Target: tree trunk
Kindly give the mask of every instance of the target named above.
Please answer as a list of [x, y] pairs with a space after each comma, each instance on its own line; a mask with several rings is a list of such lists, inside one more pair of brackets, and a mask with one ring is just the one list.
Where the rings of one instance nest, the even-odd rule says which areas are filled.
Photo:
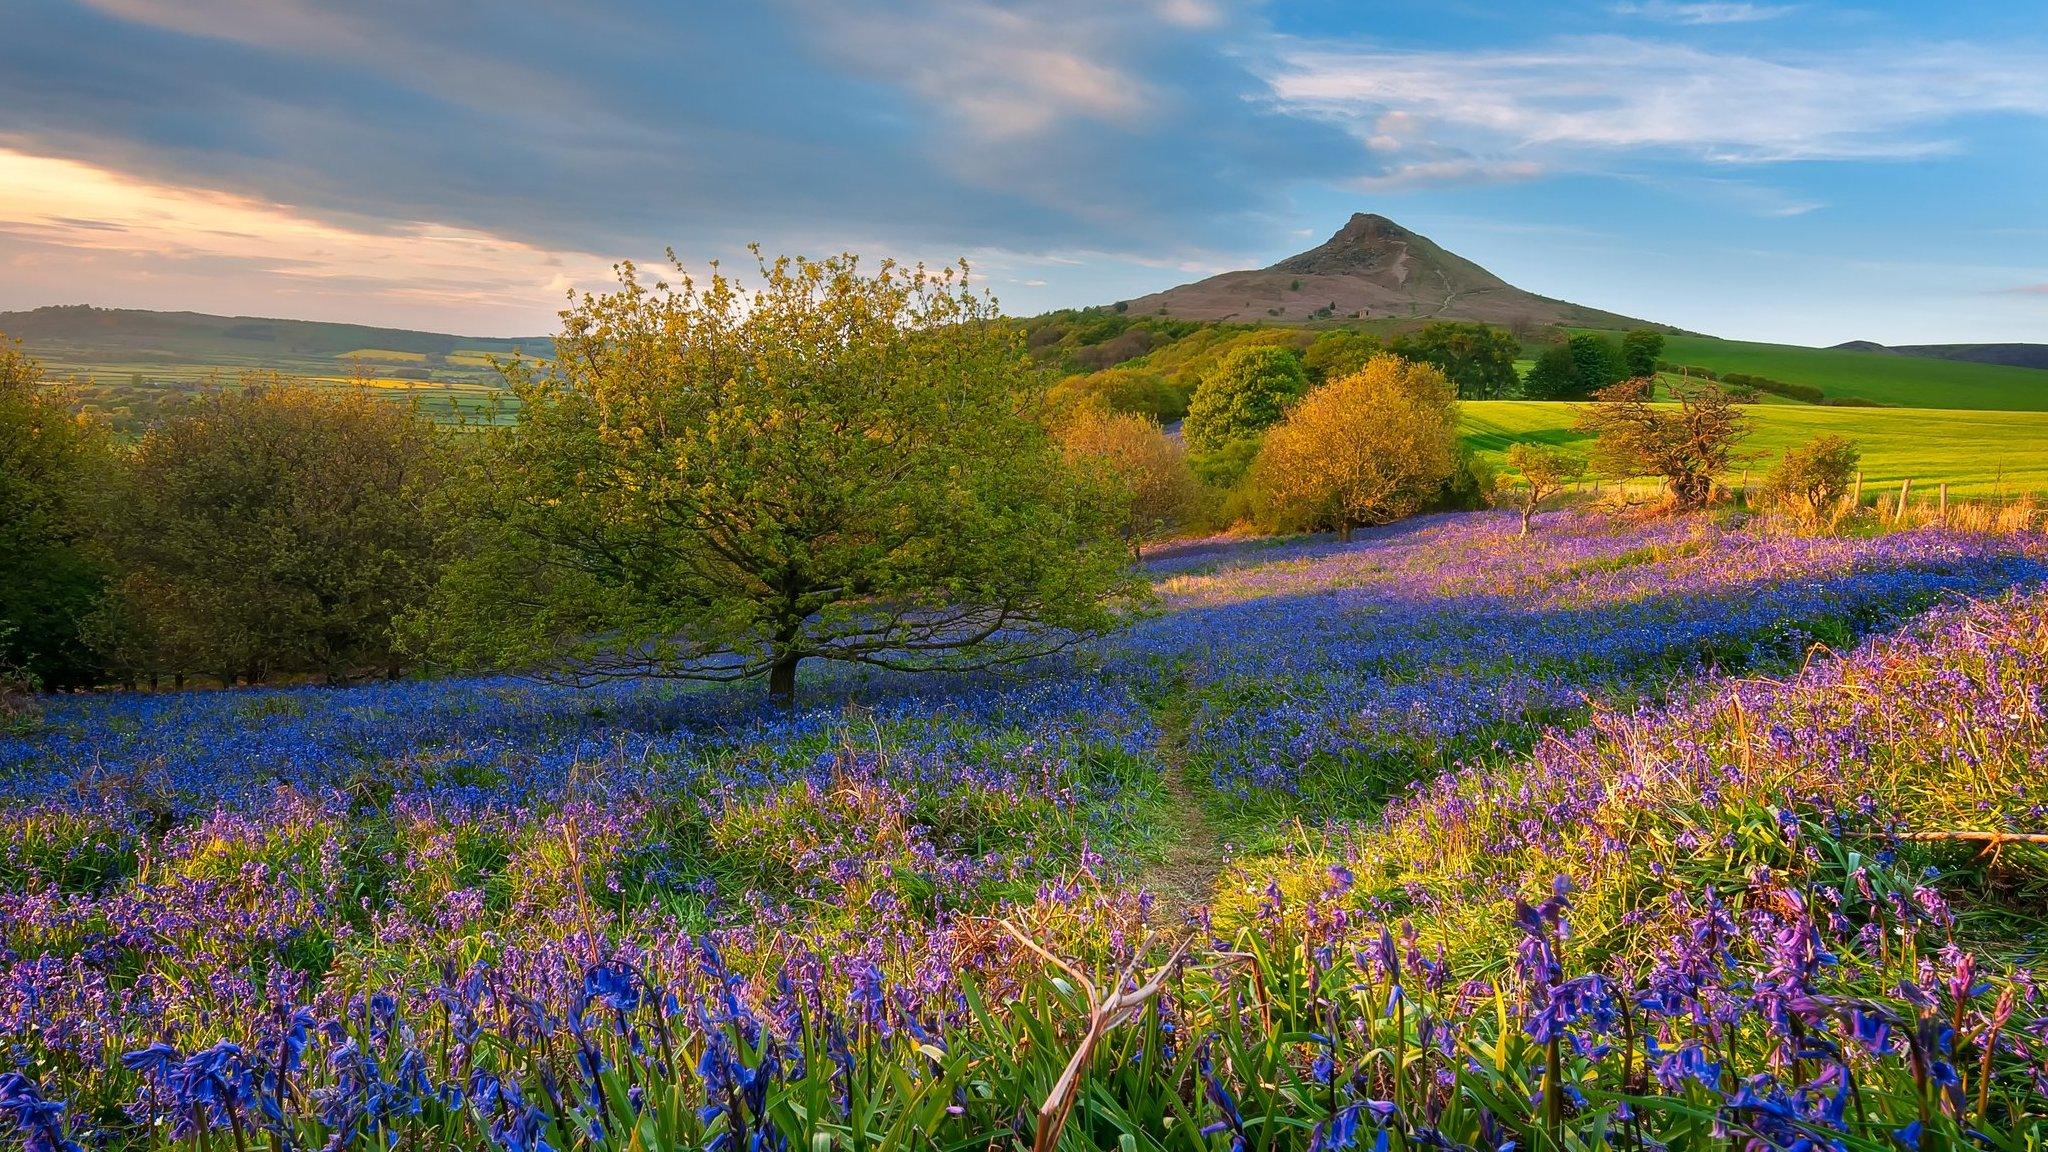
[[1536, 513], [1537, 507], [1536, 502], [1532, 501], [1521, 511], [1521, 535], [1525, 537], [1531, 535], [1533, 517]]
[[1340, 521], [1337, 534], [1340, 543], [1351, 543], [1353, 534], [1353, 525], [1348, 521]]
[[769, 673], [769, 693], [772, 701], [779, 707], [790, 708], [795, 704], [797, 667], [801, 657], [794, 653], [778, 652], [771, 663]]

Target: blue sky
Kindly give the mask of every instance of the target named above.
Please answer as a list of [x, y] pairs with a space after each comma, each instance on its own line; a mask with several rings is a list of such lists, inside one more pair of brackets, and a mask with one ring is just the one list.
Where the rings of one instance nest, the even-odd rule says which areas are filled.
[[1230, 3], [1226, 0], [881, 0], [875, 3], [309, 3], [302, 0], [0, 0], [0, 310], [70, 302], [337, 319], [489, 334], [549, 331], [567, 289], [602, 287], [615, 259], [741, 259], [750, 240], [773, 252], [853, 251], [938, 262], [964, 255], [1012, 313], [1111, 301], [1229, 268], [1263, 265], [1321, 240], [1354, 211], [1379, 211], [1537, 292], [1721, 335], [1801, 343], [2048, 340], [2048, 13], [2041, 5], [1614, 0], [1607, 3]]

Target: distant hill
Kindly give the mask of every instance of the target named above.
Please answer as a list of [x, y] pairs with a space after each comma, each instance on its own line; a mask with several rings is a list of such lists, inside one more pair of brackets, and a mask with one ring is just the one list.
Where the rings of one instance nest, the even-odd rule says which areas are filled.
[[0, 332], [22, 341], [30, 353], [52, 363], [79, 366], [116, 365], [148, 372], [159, 367], [264, 367], [286, 371], [341, 370], [352, 353], [368, 353], [363, 360], [430, 365], [453, 356], [460, 367], [465, 354], [507, 355], [516, 351], [545, 357], [553, 347], [549, 337], [493, 338], [312, 321], [80, 306], [41, 307], [32, 311], [0, 313]]
[[1360, 319], [1446, 319], [1478, 321], [1518, 328], [1556, 326], [1627, 329], [1646, 322], [1530, 293], [1380, 215], [1358, 213], [1322, 245], [1262, 269], [1230, 272], [1127, 301], [1127, 312], [1204, 321], [1271, 322]]
[[1834, 349], [1871, 352], [1885, 352], [1914, 357], [2048, 370], [2048, 344], [2019, 343], [1913, 345], [1888, 346], [1861, 340], [1835, 345]]

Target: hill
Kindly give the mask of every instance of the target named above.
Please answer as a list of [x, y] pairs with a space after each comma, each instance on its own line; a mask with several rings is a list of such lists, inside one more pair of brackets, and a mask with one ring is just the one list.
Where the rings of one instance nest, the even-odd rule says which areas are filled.
[[1836, 345], [1833, 350], [1884, 352], [1914, 357], [2042, 369], [2048, 369], [2048, 344], [2022, 343], [1909, 345], [1888, 346], [1869, 341], [1859, 340]]
[[552, 346], [548, 337], [495, 338], [302, 320], [102, 308], [79, 305], [38, 308], [32, 311], [0, 313], [0, 332], [21, 340], [29, 352], [51, 364], [110, 364], [179, 367], [251, 366], [290, 371], [316, 365], [330, 372], [359, 352], [361, 360], [429, 365], [452, 358], [457, 365], [477, 354], [506, 355], [523, 350], [527, 355], [546, 355]]
[[1447, 319], [1480, 321], [1522, 329], [1557, 325], [1604, 328], [1641, 326], [1643, 321], [1542, 296], [1517, 288], [1480, 266], [1377, 214], [1357, 213], [1324, 244], [1261, 269], [1228, 272], [1126, 302], [1129, 312], [1194, 320], [1252, 322], [1372, 319]]
[[2048, 411], [2048, 370], [1911, 355], [1880, 346], [1820, 348], [1726, 340], [1692, 335], [1668, 335], [1663, 358], [1669, 362], [1710, 369], [1718, 373], [1745, 373], [1818, 388], [1830, 398], [1859, 398], [1887, 405], [1943, 409]]

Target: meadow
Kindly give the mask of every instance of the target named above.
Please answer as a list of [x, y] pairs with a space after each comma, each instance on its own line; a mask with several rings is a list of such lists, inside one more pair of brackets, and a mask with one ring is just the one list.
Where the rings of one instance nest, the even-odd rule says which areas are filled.
[[1786, 536], [1697, 516], [1638, 521], [1556, 512], [1522, 540], [1510, 515], [1424, 516], [1335, 543], [1326, 538], [1185, 540], [1148, 560], [1157, 604], [1128, 632], [1003, 675], [824, 677], [788, 712], [750, 692], [628, 680], [585, 686], [502, 679], [46, 698], [0, 740], [0, 1109], [32, 1147], [656, 1149], [1110, 1147], [1123, 1149], [1829, 1147], [2035, 1147], [2048, 1137], [2048, 1023], [2035, 997], [2048, 736], [2048, 542], [1927, 530], [1848, 538]]
[[1704, 368], [1719, 373], [1743, 373], [1819, 388], [1832, 398], [1853, 397], [1899, 407], [2030, 412], [2048, 411], [2048, 374], [2036, 369], [1908, 356], [1893, 353], [1757, 343], [1690, 335], [1667, 336], [1663, 359], [1674, 363]]
[[[1784, 403], [1761, 403], [1747, 407], [1754, 429], [1741, 448], [1754, 457], [1746, 466], [1758, 479], [1784, 451], [1822, 433], [1840, 434], [1858, 442], [1869, 497], [1881, 489], [1894, 492], [1906, 478], [1925, 494], [1944, 481], [1956, 497], [2011, 498], [2048, 492], [2048, 412], [1947, 409], [1841, 408]], [[1526, 441], [1570, 446], [1584, 452], [1592, 438], [1575, 430], [1579, 406], [1568, 402], [1470, 401], [1463, 404], [1463, 439], [1483, 456], [1498, 463], [1512, 443]], [[1738, 483], [1740, 472], [1727, 478]]]

